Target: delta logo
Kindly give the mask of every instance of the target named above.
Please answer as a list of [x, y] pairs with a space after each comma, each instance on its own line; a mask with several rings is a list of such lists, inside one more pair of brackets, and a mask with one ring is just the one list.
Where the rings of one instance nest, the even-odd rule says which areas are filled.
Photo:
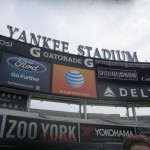
[[95, 98], [97, 98], [96, 89], [96, 85], [94, 71], [92, 70], [78, 68], [66, 66], [54, 64], [53, 67], [53, 71], [52, 88], [52, 93], [57, 94], [72, 96], [77, 97]]

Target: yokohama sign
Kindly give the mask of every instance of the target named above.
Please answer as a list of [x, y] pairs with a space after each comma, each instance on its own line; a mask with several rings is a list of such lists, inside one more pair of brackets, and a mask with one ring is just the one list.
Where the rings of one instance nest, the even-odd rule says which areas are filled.
[[95, 125], [91, 124], [80, 124], [80, 136], [81, 142], [91, 142], [96, 143], [110, 141], [110, 142], [115, 141], [115, 142], [120, 141], [120, 142], [124, 140], [123, 139], [130, 136], [135, 135], [135, 131], [133, 127], [116, 126], [112, 125], [99, 125], [93, 124]]

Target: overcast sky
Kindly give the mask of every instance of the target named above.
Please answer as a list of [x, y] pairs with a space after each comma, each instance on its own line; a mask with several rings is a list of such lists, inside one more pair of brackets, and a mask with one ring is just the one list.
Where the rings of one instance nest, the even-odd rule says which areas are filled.
[[[146, 61], [150, 62], [150, 57], [149, 53], [150, 45], [150, 0], [0, 0], [0, 34], [5, 36], [9, 36], [7, 25], [19, 28], [21, 30], [14, 36], [18, 37], [21, 32], [25, 29], [28, 39], [31, 32], [37, 35], [43, 35], [52, 38], [60, 40], [69, 42], [69, 51], [77, 55], [77, 46], [81, 44], [82, 45], [89, 46], [93, 47], [93, 52], [96, 47], [100, 49], [105, 48], [109, 50], [123, 50], [132, 52], [136, 51], [139, 61]], [[92, 108], [88, 108], [89, 112], [95, 112], [112, 113], [113, 109], [108, 110], [104, 108], [90, 107]], [[36, 102], [32, 102], [32, 107], [38, 107], [42, 105]], [[58, 110], [66, 109], [67, 106], [60, 105], [62, 106], [57, 106]], [[70, 106], [71, 110], [76, 110], [77, 112], [77, 107]], [[146, 114], [147, 112], [143, 110], [140, 114]], [[45, 103], [43, 105], [46, 109], [47, 104]], [[51, 108], [55, 106], [54, 104], [51, 104]], [[123, 112], [119, 110], [120, 114]]]

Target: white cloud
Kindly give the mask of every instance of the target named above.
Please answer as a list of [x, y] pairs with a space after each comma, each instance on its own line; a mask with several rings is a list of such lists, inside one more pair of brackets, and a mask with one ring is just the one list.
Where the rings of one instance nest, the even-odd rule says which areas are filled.
[[21, 32], [24, 28], [27, 31], [28, 37], [30, 32], [43, 35], [54, 38], [70, 42], [70, 49], [76, 51], [76, 47], [80, 44], [92, 46], [94, 50], [97, 46], [99, 48], [116, 49], [134, 51], [138, 51], [138, 55], [140, 60], [144, 60], [146, 59], [150, 61], [150, 59], [147, 55], [143, 55], [143, 50], [148, 53], [149, 47], [149, 37], [150, 33], [149, 28], [150, 23], [149, 19], [150, 17], [149, 12], [150, 2], [147, 0], [107, 0], [87, 0], [89, 1], [79, 0], [75, 1], [63, 0], [50, 1], [46, 0], [42, 1], [38, 0], [26, 1], [14, 0], [13, 2], [9, 0], [5, 0], [0, 7], [0, 13], [4, 14], [1, 18], [3, 29], [2, 33], [8, 36], [8, 32], [5, 25], [9, 24], [20, 28]]

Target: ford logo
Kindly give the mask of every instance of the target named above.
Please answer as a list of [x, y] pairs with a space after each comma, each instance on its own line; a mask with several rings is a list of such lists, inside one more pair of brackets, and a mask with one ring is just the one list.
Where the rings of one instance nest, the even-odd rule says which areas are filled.
[[79, 88], [84, 85], [84, 78], [83, 74], [76, 70], [69, 70], [66, 74], [66, 80], [68, 84], [69, 85], [74, 88]]
[[9, 64], [14, 67], [22, 70], [34, 72], [44, 72], [46, 69], [46, 67], [40, 63], [29, 59], [17, 57], [12, 57], [7, 59], [8, 64]]

